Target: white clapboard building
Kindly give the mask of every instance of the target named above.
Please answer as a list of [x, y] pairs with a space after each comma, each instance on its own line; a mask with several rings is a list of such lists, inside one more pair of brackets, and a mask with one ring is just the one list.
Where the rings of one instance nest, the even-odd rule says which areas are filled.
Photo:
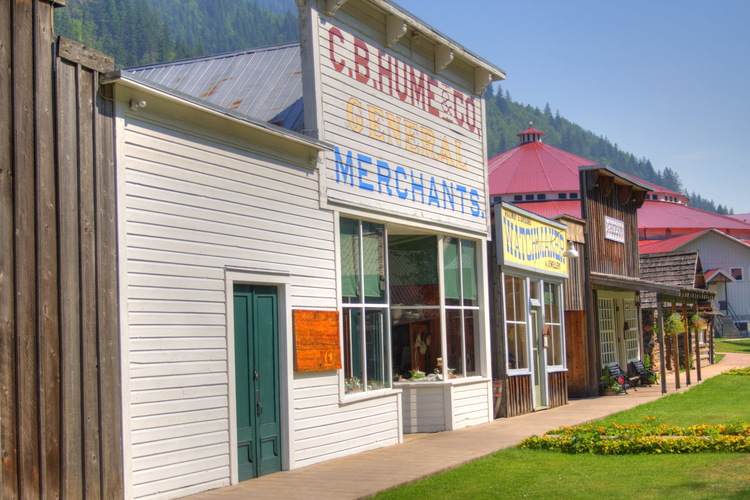
[[505, 74], [387, 0], [298, 1], [302, 43], [123, 70], [105, 76], [104, 92], [116, 101], [116, 157], [119, 230], [125, 478], [127, 497], [177, 497], [400, 442], [405, 433], [447, 431], [492, 420], [486, 247], [490, 235], [483, 88]]

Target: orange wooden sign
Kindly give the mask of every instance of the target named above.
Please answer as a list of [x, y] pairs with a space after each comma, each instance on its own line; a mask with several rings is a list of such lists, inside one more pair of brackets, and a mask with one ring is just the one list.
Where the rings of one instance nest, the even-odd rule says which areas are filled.
[[296, 371], [320, 371], [340, 369], [342, 367], [339, 331], [339, 316], [337, 311], [293, 310], [293, 322], [295, 342], [295, 357], [294, 362]]

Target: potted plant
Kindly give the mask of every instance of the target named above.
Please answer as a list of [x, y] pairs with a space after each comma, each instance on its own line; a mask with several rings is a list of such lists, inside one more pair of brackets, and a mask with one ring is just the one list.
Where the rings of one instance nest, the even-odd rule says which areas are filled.
[[619, 393], [622, 389], [620, 383], [612, 375], [606, 368], [602, 370], [602, 375], [600, 378], [600, 386], [602, 390], [603, 395], [615, 395]]
[[681, 333], [685, 332], [685, 328], [682, 316], [677, 312], [671, 314], [664, 319], [664, 333], [668, 335], [677, 335]]
[[694, 313], [689, 319], [690, 326], [696, 329], [697, 330], [704, 328], [706, 325], [706, 323], [702, 316], [698, 313]]

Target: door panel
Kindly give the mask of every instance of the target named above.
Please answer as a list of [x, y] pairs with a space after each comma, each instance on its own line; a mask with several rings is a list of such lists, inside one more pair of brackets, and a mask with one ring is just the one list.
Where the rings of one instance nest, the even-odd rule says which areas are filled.
[[278, 366], [278, 308], [276, 287], [245, 285], [234, 285], [235, 350], [238, 453], [238, 471], [240, 481], [281, 470], [279, 371]]

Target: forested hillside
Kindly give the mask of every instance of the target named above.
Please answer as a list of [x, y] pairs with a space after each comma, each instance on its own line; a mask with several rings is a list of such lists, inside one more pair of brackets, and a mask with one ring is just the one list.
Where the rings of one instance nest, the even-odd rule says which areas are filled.
[[[299, 40], [295, 4], [288, 0], [69, 0], [67, 6], [55, 10], [55, 33], [77, 40], [114, 57], [119, 68], [215, 54]], [[548, 103], [544, 110], [514, 102], [509, 94], [497, 85], [486, 90], [489, 158], [518, 145], [517, 134], [533, 122], [534, 127], [546, 133], [545, 143], [689, 196], [691, 206], [719, 213], [733, 213], [729, 207], [718, 206], [694, 192], [688, 195], [677, 173], [669, 168], [655, 170], [650, 161], [621, 150], [606, 138], [585, 129], [554, 113]]]

